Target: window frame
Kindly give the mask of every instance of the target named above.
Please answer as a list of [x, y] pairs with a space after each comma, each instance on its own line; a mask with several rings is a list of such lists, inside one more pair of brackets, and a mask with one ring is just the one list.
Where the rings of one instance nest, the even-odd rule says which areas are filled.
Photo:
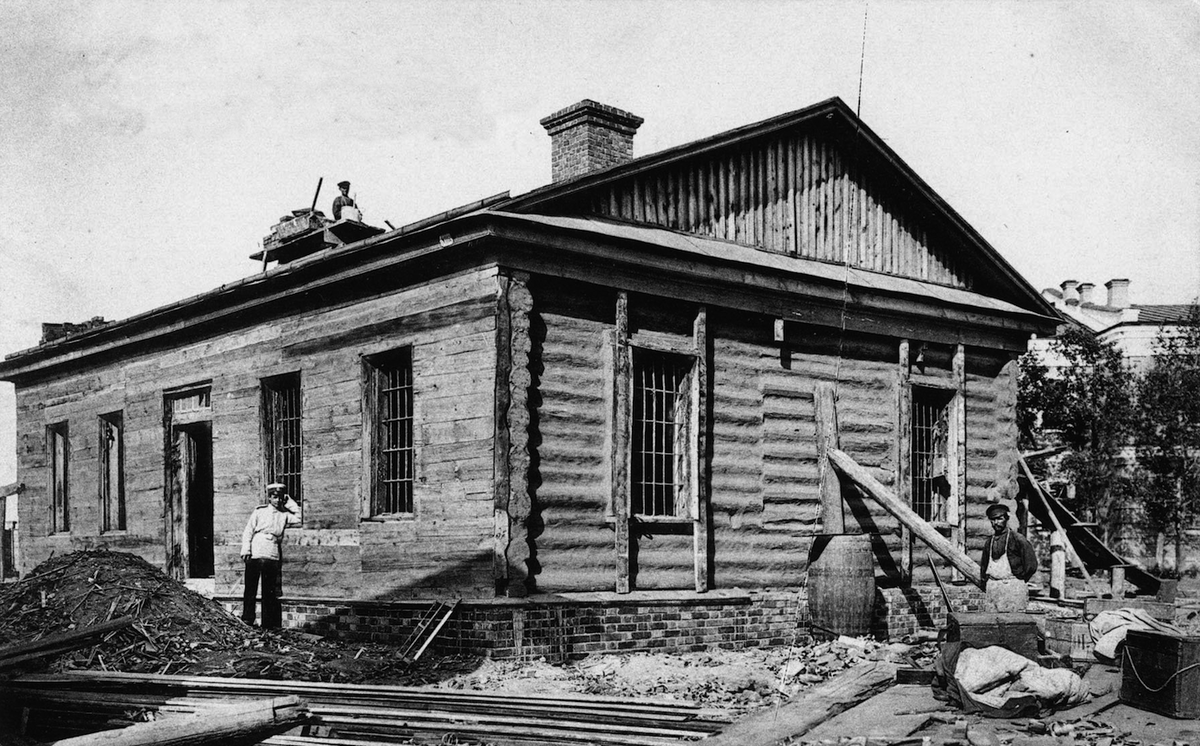
[[[629, 512], [631, 517], [642, 523], [691, 523], [697, 497], [696, 478], [699, 468], [698, 411], [699, 403], [696, 359], [694, 354], [635, 344], [630, 346], [631, 355], [629, 463]], [[677, 377], [673, 383], [675, 394], [670, 413], [670, 450], [657, 452], [659, 457], [665, 455], [671, 460], [671, 512], [646, 511], [645, 496], [646, 483], [638, 478], [644, 471], [646, 450], [639, 450], [639, 442], [644, 443], [648, 421], [642, 418], [647, 409], [644, 384], [647, 372], [646, 363], [656, 361], [672, 366]], [[668, 421], [664, 418], [650, 421], [664, 426]], [[669, 391], [665, 388], [651, 389], [659, 393]], [[657, 405], [651, 405], [652, 417], [657, 411]], [[651, 496], [657, 502], [659, 496]]]
[[[287, 486], [287, 494], [300, 505], [302, 521], [304, 513], [303, 476], [304, 450], [303, 403], [302, 375], [299, 370], [260, 379], [260, 412], [263, 485], [279, 481]], [[286, 412], [282, 420], [294, 423], [294, 440], [280, 444], [281, 419], [278, 415], [281, 398], [289, 392], [294, 392], [294, 401], [284, 403], [294, 407], [294, 416]], [[287, 456], [288, 451], [292, 451], [290, 460]]]
[[[98, 415], [98, 488], [100, 504], [101, 533], [123, 532], [127, 530], [127, 509], [125, 483], [125, 432], [123, 411], [117, 411]], [[112, 471], [115, 466], [116, 470], [116, 484], [117, 492], [115, 496], [116, 518], [115, 527], [112, 520], [114, 503]], [[116, 431], [116, 445], [115, 464], [113, 462], [113, 455], [108, 445], [112, 431]]]
[[[412, 345], [404, 345], [382, 352], [363, 356], [363, 399], [364, 493], [362, 503], [362, 519], [372, 521], [413, 520], [419, 515], [416, 494], [417, 442], [414, 356]], [[385, 376], [395, 372], [406, 374], [407, 379], [396, 387], [402, 398], [396, 418], [388, 418], [382, 413]], [[385, 429], [391, 420], [400, 423], [398, 441], [400, 445], [391, 450], [400, 454], [397, 460], [399, 476], [385, 474], [387, 462], [384, 456], [386, 439]], [[401, 510], [385, 510], [383, 487], [389, 480], [401, 484], [401, 493], [396, 499]]]
[[[69, 424], [66, 420], [46, 425], [46, 437], [49, 465], [49, 535], [69, 534], [71, 530], [70, 509], [70, 441]], [[58, 446], [61, 439], [61, 458]]]

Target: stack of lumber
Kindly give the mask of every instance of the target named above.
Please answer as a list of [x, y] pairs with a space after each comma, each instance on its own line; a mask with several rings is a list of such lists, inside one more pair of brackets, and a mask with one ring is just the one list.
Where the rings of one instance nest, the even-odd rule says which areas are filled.
[[263, 741], [276, 746], [350, 746], [357, 743], [395, 742], [397, 738], [436, 743], [449, 737], [484, 741], [495, 744], [584, 743], [658, 746], [706, 737], [723, 727], [725, 720], [693, 704], [590, 696], [552, 697], [457, 691], [409, 687], [92, 672], [24, 676], [0, 688], [0, 699], [29, 710], [29, 735], [43, 739], [73, 735], [134, 712], [188, 715], [239, 702], [289, 695], [303, 696], [315, 720], [297, 731]]

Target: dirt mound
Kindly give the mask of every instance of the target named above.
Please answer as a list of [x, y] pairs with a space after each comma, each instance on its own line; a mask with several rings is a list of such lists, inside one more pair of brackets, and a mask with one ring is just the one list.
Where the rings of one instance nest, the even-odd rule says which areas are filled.
[[42, 663], [54, 670], [84, 668], [143, 673], [189, 674], [337, 682], [389, 681], [394, 683], [417, 684], [440, 680], [474, 666], [473, 659], [433, 659], [414, 665], [399, 657], [391, 646], [332, 641], [293, 630], [267, 631], [249, 627], [215, 601], [193, 591], [133, 554], [101, 550], [77, 552], [45, 561], [20, 582], [0, 587], [0, 646], [13, 645], [123, 617], [134, 617], [133, 625], [109, 634], [96, 644]]

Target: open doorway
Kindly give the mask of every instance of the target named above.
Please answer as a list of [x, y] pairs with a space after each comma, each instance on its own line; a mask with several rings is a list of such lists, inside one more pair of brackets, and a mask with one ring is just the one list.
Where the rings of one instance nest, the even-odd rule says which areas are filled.
[[167, 445], [166, 544], [168, 573], [176, 579], [210, 581], [214, 578], [214, 524], [213, 449], [211, 414], [207, 388], [168, 398], [166, 430]]
[[185, 578], [212, 578], [214, 573], [212, 447], [211, 424], [206, 421], [176, 428], [176, 437], [179, 443], [180, 467], [178, 474], [184, 498], [183, 502], [184, 514], [182, 521], [186, 537]]

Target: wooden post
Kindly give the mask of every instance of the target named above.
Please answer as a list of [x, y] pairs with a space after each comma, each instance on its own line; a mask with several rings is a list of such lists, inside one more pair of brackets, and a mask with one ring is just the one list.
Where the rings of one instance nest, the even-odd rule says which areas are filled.
[[707, 310], [704, 305], [698, 309], [694, 324], [695, 361], [693, 373], [692, 404], [695, 427], [690, 458], [696, 466], [691, 471], [693, 502], [693, 516], [695, 591], [702, 592], [708, 591], [709, 564], [708, 541], [709, 532], [708, 517], [708, 482], [706, 478], [705, 457], [707, 423], [707, 390], [708, 360]]
[[853, 482], [862, 492], [876, 501], [903, 524], [908, 526], [915, 535], [962, 573], [966, 579], [978, 586], [983, 586], [979, 566], [963, 552], [944, 537], [926, 521], [921, 518], [907, 505], [902, 502], [867, 470], [842, 451], [832, 448], [827, 456], [836, 469]]
[[[901, 502], [911, 506], [911, 426], [910, 345], [908, 339], [901, 339], [899, 345], [896, 398], [897, 418], [896, 493]], [[912, 578], [912, 536], [909, 528], [901, 523], [901, 542], [900, 567], [902, 578], [906, 581]]]
[[1050, 594], [1052, 598], [1065, 598], [1066, 561], [1065, 550], [1065, 537], [1061, 531], [1056, 530], [1051, 532], [1050, 541]]
[[1126, 565], [1113, 565], [1110, 569], [1110, 586], [1111, 592], [1114, 598], [1122, 598], [1124, 594], [1125, 575]]
[[613, 418], [614, 425], [612, 457], [613, 477], [613, 509], [615, 520], [616, 585], [616, 593], [627, 593], [631, 592], [630, 571], [630, 521], [629, 468], [631, 428], [631, 404], [630, 400], [632, 369], [628, 317], [628, 293], [619, 290], [616, 302], [613, 362], [614, 407]]
[[817, 433], [817, 453], [820, 473], [821, 529], [824, 534], [840, 534], [845, 532], [845, 517], [840, 482], [837, 473], [828, 463], [827, 456], [829, 450], [840, 448], [834, 384], [827, 382], [819, 382], [814, 389], [815, 410]]

